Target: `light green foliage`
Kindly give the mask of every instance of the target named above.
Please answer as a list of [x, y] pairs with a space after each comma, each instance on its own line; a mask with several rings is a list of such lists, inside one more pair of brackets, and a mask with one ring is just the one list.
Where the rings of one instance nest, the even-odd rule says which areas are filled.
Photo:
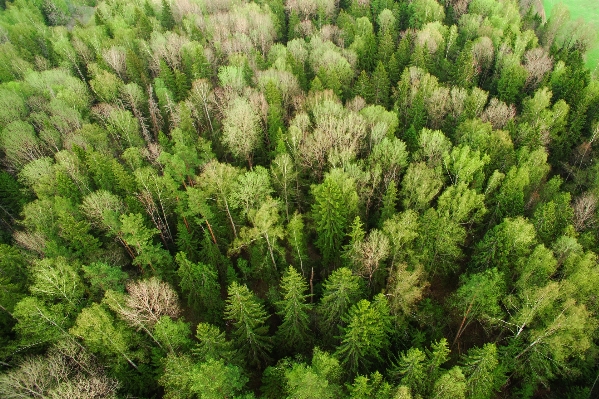
[[296, 212], [292, 217], [286, 227], [285, 235], [290, 249], [291, 255], [295, 262], [295, 266], [301, 270], [303, 276], [308, 272], [304, 268], [304, 261], [308, 259], [307, 250], [307, 242], [304, 228], [304, 224], [302, 215]]
[[77, 337], [80, 337], [88, 348], [94, 352], [100, 355], [126, 361], [134, 367], [137, 367], [131, 358], [130, 353], [131, 338], [130, 332], [126, 330], [122, 324], [116, 323], [113, 318], [101, 305], [94, 303], [90, 307], [83, 309], [78, 316], [74, 326], [71, 328], [70, 333]]
[[445, 373], [435, 382], [432, 397], [440, 399], [466, 399], [466, 383], [465, 378], [459, 366], [456, 366]]
[[252, 164], [252, 156], [254, 151], [260, 147], [260, 121], [256, 112], [250, 103], [244, 98], [240, 97], [233, 100], [227, 111], [226, 117], [223, 122], [223, 127], [222, 142], [236, 158], [247, 161], [251, 167]]
[[[275, 258], [275, 253], [278, 249], [277, 241], [284, 239], [284, 231], [283, 227], [279, 222], [279, 202], [269, 197], [262, 204], [259, 209], [250, 211], [248, 218], [252, 226], [251, 228], [243, 226], [240, 230], [239, 235], [233, 243], [229, 253], [235, 253], [239, 252], [241, 248], [256, 245], [259, 243], [266, 244], [266, 251], [260, 255], [264, 260], [262, 264], [272, 263], [272, 269], [275, 274], [277, 273], [277, 264]], [[265, 260], [269, 257], [268, 261]]]
[[169, 316], [162, 316], [154, 326], [153, 330], [153, 334], [156, 340], [161, 343], [162, 347], [167, 349], [170, 352], [183, 352], [189, 349], [192, 346], [190, 325], [182, 320], [181, 319], [174, 321]]
[[288, 394], [287, 398], [307, 399], [316, 398], [338, 398], [341, 394], [341, 377], [343, 370], [337, 359], [316, 347], [313, 354], [311, 366], [303, 364], [295, 364], [283, 374], [286, 381], [286, 389]]
[[171, 258], [168, 252], [153, 243], [153, 238], [158, 232], [158, 230], [145, 228], [143, 219], [140, 214], [130, 214], [128, 215], [121, 215], [120, 220], [121, 224], [120, 229], [120, 236], [127, 246], [127, 248], [134, 256], [133, 262], [142, 268], [147, 265], [153, 272], [164, 273], [164, 268], [170, 266]]
[[169, 355], [165, 362], [165, 372], [159, 381], [166, 389], [165, 398], [176, 399], [195, 397], [202, 399], [216, 399], [234, 397], [242, 391], [247, 381], [240, 368], [236, 366], [226, 364], [223, 360], [209, 359], [204, 362], [194, 364], [189, 356]]
[[30, 287], [30, 291], [34, 294], [51, 302], [56, 301], [61, 301], [73, 308], [78, 307], [80, 299], [83, 295], [83, 285], [74, 267], [68, 264], [65, 258], [57, 258], [55, 259], [45, 259], [38, 262], [32, 267], [31, 274], [33, 278], [33, 283]]
[[245, 285], [241, 286], [234, 282], [228, 287], [228, 298], [226, 302], [225, 313], [225, 319], [232, 322], [234, 339], [237, 347], [244, 355], [248, 363], [258, 366], [270, 358], [268, 354], [272, 348], [271, 339], [267, 335], [268, 331], [268, 327], [265, 323], [269, 316], [264, 309], [255, 296]]
[[277, 302], [278, 314], [282, 316], [283, 322], [280, 326], [277, 332], [278, 337], [281, 343], [286, 346], [291, 348], [302, 347], [310, 340], [310, 316], [309, 312], [313, 306], [307, 303], [308, 296], [305, 293], [309, 287], [301, 275], [294, 268], [290, 266], [281, 280], [281, 286], [282, 300]]
[[392, 395], [393, 391], [392, 386], [384, 380], [382, 375], [377, 371], [370, 376], [370, 378], [360, 375], [356, 377], [351, 387], [349, 387], [350, 395], [350, 399], [389, 399], [393, 397]]
[[334, 355], [340, 359], [342, 364], [348, 368], [350, 372], [354, 373], [364, 368], [373, 360], [381, 360], [381, 352], [384, 351], [389, 344], [388, 335], [390, 331], [390, 319], [389, 310], [385, 296], [380, 294], [374, 298], [373, 302], [362, 300], [352, 307], [343, 319], [346, 326], [342, 328], [342, 341]]
[[420, 211], [426, 210], [432, 200], [439, 192], [443, 183], [438, 173], [433, 169], [429, 168], [426, 164], [421, 162], [410, 164], [403, 179], [401, 192], [404, 199], [403, 204], [406, 209], [412, 209]]
[[490, 327], [498, 324], [504, 318], [504, 312], [501, 306], [501, 302], [506, 294], [506, 289], [503, 275], [493, 268], [480, 273], [473, 274], [463, 279], [462, 284], [455, 293], [452, 299], [452, 306], [461, 318], [461, 322], [455, 340], [457, 341], [472, 321], [478, 321], [486, 327]]
[[411, 18], [411, 25], [417, 28], [420, 28], [429, 22], [438, 21], [443, 21], [445, 17], [445, 14], [442, 6], [435, 0], [417, 0], [410, 4]]
[[511, 219], [506, 218], [502, 223], [489, 230], [483, 239], [476, 246], [476, 252], [474, 258], [475, 264], [480, 268], [497, 267], [499, 271], [508, 271], [510, 267], [519, 259], [529, 255], [536, 242], [534, 226], [524, 219], [520, 218]]

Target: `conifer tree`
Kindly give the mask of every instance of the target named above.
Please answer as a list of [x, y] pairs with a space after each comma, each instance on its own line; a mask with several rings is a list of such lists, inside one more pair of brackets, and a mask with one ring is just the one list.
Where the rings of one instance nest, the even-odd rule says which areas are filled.
[[383, 62], [379, 61], [372, 75], [371, 82], [372, 91], [373, 95], [372, 99], [374, 104], [378, 104], [388, 108], [389, 102], [389, 78]]
[[172, 30], [175, 25], [175, 22], [170, 3], [170, 0], [162, 0], [162, 8], [160, 18], [160, 22], [163, 27], [167, 30]]
[[320, 317], [320, 328], [322, 332], [330, 337], [335, 337], [338, 333], [338, 326], [342, 325], [342, 318], [352, 305], [356, 303], [362, 295], [359, 277], [353, 275], [349, 269], [345, 268], [341, 268], [334, 271], [323, 284], [324, 292], [317, 310]]
[[240, 285], [234, 282], [229, 287], [225, 310], [225, 319], [231, 322], [233, 326], [233, 334], [236, 345], [245, 358], [248, 364], [259, 367], [269, 360], [269, 353], [272, 347], [271, 338], [267, 336], [268, 332], [268, 327], [265, 323], [269, 316], [254, 294], [244, 285]]
[[347, 326], [342, 328], [342, 341], [335, 354], [351, 373], [355, 373], [366, 368], [373, 360], [382, 360], [381, 352], [385, 350], [389, 343], [388, 338], [388, 334], [390, 331], [390, 321], [389, 310], [385, 296], [379, 293], [372, 302], [366, 300], [362, 300], [352, 307], [343, 319]]
[[310, 317], [309, 312], [312, 308], [312, 304], [306, 303], [309, 295], [305, 294], [308, 286], [302, 275], [297, 272], [291, 265], [287, 270], [281, 281], [281, 291], [283, 299], [277, 303], [278, 313], [283, 319], [283, 323], [279, 327], [277, 333], [278, 337], [283, 345], [289, 348], [301, 348], [310, 340]]

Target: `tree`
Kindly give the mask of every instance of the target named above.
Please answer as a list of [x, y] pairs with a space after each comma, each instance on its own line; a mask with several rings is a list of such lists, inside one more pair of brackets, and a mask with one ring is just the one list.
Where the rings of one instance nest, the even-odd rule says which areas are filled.
[[156, 229], [149, 229], [144, 226], [143, 218], [140, 213], [135, 214], [131, 214], [126, 215], [124, 214], [120, 216], [120, 227], [119, 236], [125, 244], [126, 248], [133, 259], [133, 263], [143, 268], [147, 264], [153, 272], [167, 276], [171, 265], [172, 259], [169, 253], [158, 245], [153, 244], [153, 237], [160, 232]]
[[231, 364], [238, 364], [239, 360], [237, 351], [233, 347], [232, 342], [226, 340], [225, 333], [220, 331], [218, 327], [207, 323], [199, 323], [196, 330], [196, 337], [198, 342], [192, 352], [199, 360], [203, 362], [209, 359], [222, 359]]
[[436, 381], [433, 390], [433, 395], [432, 397], [440, 399], [466, 399], [466, 383], [465, 378], [459, 366], [456, 366], [445, 373]]
[[228, 297], [225, 308], [225, 319], [230, 321], [233, 325], [233, 329], [232, 333], [234, 337], [236, 345], [246, 358], [247, 363], [259, 367], [269, 360], [269, 353], [272, 347], [271, 338], [267, 336], [268, 331], [268, 327], [265, 323], [269, 316], [268, 315], [253, 293], [244, 284], [243, 286], [233, 282], [228, 289]]
[[[272, 277], [276, 276], [278, 272], [277, 265], [275, 258], [275, 252], [278, 248], [277, 241], [283, 239], [284, 235], [284, 229], [279, 223], [279, 202], [269, 197], [268, 197], [259, 209], [250, 211], [249, 215], [249, 219], [253, 226], [249, 228], [245, 226], [240, 229], [239, 235], [233, 242], [229, 253], [234, 254], [239, 252], [241, 248], [255, 246], [262, 240], [266, 243], [267, 255], [260, 253], [259, 260], [259, 267], [263, 267], [263, 264], [272, 262], [272, 273], [265, 276]], [[269, 257], [271, 261], [264, 261]]]
[[382, 61], [379, 61], [372, 75], [371, 82], [372, 91], [373, 95], [373, 104], [379, 104], [385, 107], [388, 107], [389, 101], [389, 80], [387, 72], [384, 65]]
[[166, 390], [165, 398], [172, 399], [180, 399], [192, 397], [203, 399], [216, 399], [234, 397], [241, 393], [247, 381], [239, 367], [227, 364], [221, 359], [215, 359], [211, 358], [204, 362], [194, 364], [189, 356], [181, 355], [169, 355], [165, 361], [165, 371], [160, 379], [160, 383]]
[[79, 307], [79, 302], [83, 295], [83, 286], [79, 276], [73, 267], [67, 264], [66, 259], [61, 258], [55, 259], [44, 259], [38, 262], [33, 268], [31, 272], [33, 279], [30, 289], [32, 293], [50, 301], [64, 301], [70, 309], [74, 310]]
[[335, 263], [341, 249], [343, 239], [351, 217], [355, 214], [357, 207], [358, 196], [356, 192], [353, 180], [338, 170], [334, 170], [326, 176], [324, 182], [319, 185], [312, 187], [312, 192], [314, 196], [314, 203], [312, 207], [312, 216], [318, 236], [316, 244], [321, 251], [326, 264]]
[[252, 167], [252, 157], [253, 153], [260, 145], [260, 122], [257, 114], [248, 100], [242, 97], [238, 97], [233, 100], [226, 111], [226, 115], [223, 124], [222, 142], [236, 158], [247, 161], [251, 169]]
[[295, 263], [295, 267], [299, 266], [303, 276], [306, 276], [307, 271], [304, 268], [304, 261], [308, 260], [307, 249], [307, 239], [304, 228], [303, 216], [300, 213], [296, 212], [287, 225], [285, 234], [290, 250], [291, 255]]
[[382, 375], [377, 370], [369, 378], [365, 376], [359, 375], [356, 377], [353, 383], [349, 388], [351, 399], [391, 399], [393, 390], [391, 385], [384, 380]]
[[220, 319], [220, 315], [223, 308], [223, 302], [221, 298], [221, 287], [218, 281], [218, 273], [213, 266], [208, 265], [201, 262], [194, 263], [187, 259], [185, 253], [181, 252], [176, 255], [176, 261], [179, 265], [178, 274], [180, 281], [179, 285], [182, 291], [187, 294], [188, 305], [193, 307], [195, 311], [204, 315], [205, 319], [215, 323]]
[[352, 374], [364, 369], [366, 369], [372, 360], [382, 361], [382, 352], [384, 352], [389, 344], [388, 337], [390, 330], [390, 317], [386, 297], [382, 294], [378, 294], [371, 303], [366, 300], [362, 300], [350, 308], [349, 312], [342, 319], [347, 326], [341, 328], [342, 332], [342, 338], [341, 343], [335, 354], [348, 369]]
[[452, 306], [463, 316], [454, 340], [454, 344], [460, 338], [462, 334], [472, 321], [477, 320], [485, 327], [493, 326], [503, 319], [504, 312], [501, 306], [501, 300], [505, 295], [505, 289], [504, 276], [494, 268], [480, 273], [473, 274], [464, 278], [462, 284], [455, 293], [453, 297]]
[[162, 0], [162, 7], [160, 17], [160, 22], [163, 28], [168, 31], [173, 29], [175, 25], [175, 20], [171, 9], [170, 0]]
[[442, 186], [442, 181], [438, 174], [435, 170], [427, 167], [423, 162], [410, 164], [403, 179], [401, 193], [404, 198], [403, 203], [405, 208], [420, 211], [426, 210], [430, 202], [438, 193]]
[[281, 288], [283, 299], [276, 303], [278, 310], [278, 314], [283, 317], [283, 322], [279, 327], [277, 333], [278, 337], [284, 346], [291, 348], [299, 348], [305, 345], [310, 339], [310, 312], [312, 304], [305, 303], [309, 295], [304, 294], [308, 287], [302, 276], [291, 265], [287, 270], [281, 281]]
[[494, 391], [498, 389], [500, 385], [503, 381], [498, 361], [497, 346], [493, 343], [487, 343], [481, 348], [476, 347], [472, 348], [462, 357], [461, 364], [461, 368], [466, 378], [467, 397], [475, 399], [488, 399], [492, 397]]
[[359, 277], [352, 274], [350, 270], [346, 268], [339, 268], [332, 273], [323, 284], [323, 295], [317, 309], [320, 318], [319, 323], [321, 331], [328, 337], [332, 337], [336, 336], [338, 332], [337, 328], [344, 323], [342, 318], [350, 308], [359, 300], [362, 295]]
[[133, 361], [130, 347], [131, 345], [131, 336], [122, 325], [116, 324], [111, 316], [101, 305], [94, 303], [89, 307], [82, 310], [70, 331], [73, 335], [81, 338], [89, 349], [103, 356], [120, 358], [121, 356], [133, 367], [137, 369], [137, 365]]

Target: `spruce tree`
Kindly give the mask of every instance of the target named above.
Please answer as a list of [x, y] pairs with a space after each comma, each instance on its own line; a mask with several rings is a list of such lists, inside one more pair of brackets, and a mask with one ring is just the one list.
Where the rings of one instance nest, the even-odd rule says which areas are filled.
[[160, 22], [164, 29], [168, 30], [172, 30], [175, 25], [175, 22], [169, 0], [162, 0], [162, 8]]
[[296, 271], [297, 270], [290, 266], [281, 280], [281, 288], [283, 299], [276, 303], [278, 310], [278, 314], [283, 318], [283, 322], [279, 327], [277, 333], [278, 337], [283, 345], [289, 348], [301, 348], [310, 340], [310, 317], [309, 313], [313, 305], [306, 302], [310, 295], [305, 294], [308, 288], [308, 286], [301, 274]]
[[225, 310], [225, 319], [232, 323], [233, 327], [232, 333], [237, 347], [244, 356], [249, 365], [260, 367], [270, 359], [268, 355], [272, 347], [271, 338], [267, 336], [268, 332], [268, 327], [265, 323], [269, 316], [254, 294], [248, 289], [246, 285], [240, 285], [234, 282], [229, 287]]
[[352, 307], [343, 319], [347, 326], [342, 328], [342, 342], [335, 354], [351, 373], [355, 373], [359, 371], [366, 370], [373, 360], [382, 360], [382, 353], [387, 347], [389, 343], [388, 339], [388, 335], [390, 331], [390, 321], [389, 310], [385, 296], [379, 293], [372, 302], [366, 300], [362, 300]]
[[333, 272], [323, 284], [323, 295], [317, 309], [318, 310], [320, 330], [330, 342], [337, 336], [339, 326], [343, 325], [342, 318], [351, 306], [355, 304], [362, 296], [361, 279], [353, 274], [348, 268], [339, 268]]

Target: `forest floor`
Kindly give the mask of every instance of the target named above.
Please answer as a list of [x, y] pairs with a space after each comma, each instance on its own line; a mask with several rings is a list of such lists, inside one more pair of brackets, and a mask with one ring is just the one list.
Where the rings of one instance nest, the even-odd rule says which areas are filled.
[[551, 11], [554, 6], [562, 1], [567, 6], [570, 12], [572, 21], [582, 18], [588, 23], [592, 25], [598, 33], [597, 38], [594, 44], [587, 54], [586, 59], [586, 63], [589, 69], [599, 74], [599, 1], [595, 0], [543, 0], [543, 3], [547, 17], [551, 16]]

